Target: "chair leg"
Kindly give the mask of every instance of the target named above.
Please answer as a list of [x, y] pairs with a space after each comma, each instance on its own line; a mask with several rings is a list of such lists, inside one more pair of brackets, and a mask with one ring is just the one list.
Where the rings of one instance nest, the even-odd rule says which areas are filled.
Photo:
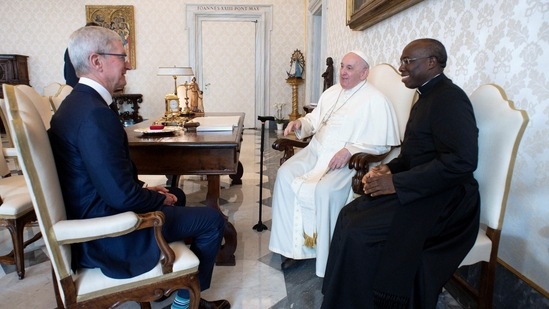
[[30, 212], [17, 219], [5, 219], [3, 224], [8, 230], [12, 239], [13, 249], [10, 253], [4, 256], [0, 257], [0, 262], [11, 265], [15, 264], [19, 279], [23, 279], [25, 275], [24, 254], [24, 249], [30, 244], [41, 238], [41, 233], [39, 232], [27, 241], [24, 241], [24, 229], [29, 223], [36, 220], [35, 214], [34, 212]]
[[[14, 225], [15, 223], [13, 219], [4, 219], [0, 220], [0, 226], [5, 228], [9, 231], [11, 239], [12, 239], [12, 244], [14, 241], [14, 237], [15, 229]], [[15, 264], [14, 255], [14, 249], [7, 254], [2, 256], [0, 256], [0, 263], [2, 264], [13, 265]]]
[[487, 262], [482, 262], [481, 265], [480, 282], [478, 292], [478, 309], [492, 309], [493, 303], [493, 294], [495, 282], [496, 269], [497, 263], [497, 255], [499, 247], [499, 242], [501, 235], [501, 230], [493, 229], [488, 226], [486, 233], [492, 242], [492, 246], [489, 261]]
[[58, 285], [58, 281], [52, 264], [51, 270], [52, 280], [53, 280], [54, 292], [57, 305], [57, 309], [65, 309], [64, 304], [61, 298], [61, 297]]
[[24, 278], [25, 273], [24, 256], [24, 246], [23, 235], [25, 224], [19, 221], [20, 220], [15, 220], [15, 235], [12, 235], [12, 238], [14, 250], [14, 255], [16, 266], [17, 272], [20, 280]]
[[493, 263], [481, 262], [480, 284], [479, 288], [478, 309], [492, 309], [493, 303], [493, 295], [495, 279], [496, 265], [497, 263], [494, 261]]
[[7, 228], [9, 232], [11, 237], [13, 250], [5, 256], [0, 257], [0, 262], [5, 264], [14, 265], [16, 266], [16, 269], [19, 279], [23, 279], [25, 274], [24, 263], [24, 251], [23, 236], [24, 224], [20, 223], [20, 218], [16, 219], [5, 219], [3, 226]]

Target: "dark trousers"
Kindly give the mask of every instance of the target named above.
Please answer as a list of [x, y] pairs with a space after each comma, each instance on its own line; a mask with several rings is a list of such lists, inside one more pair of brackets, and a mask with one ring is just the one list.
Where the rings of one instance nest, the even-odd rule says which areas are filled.
[[374, 308], [373, 286], [376, 272], [380, 257], [384, 249], [394, 215], [399, 206], [395, 195], [390, 195], [374, 198], [366, 196], [355, 199], [342, 209], [338, 217], [330, 249], [322, 290], [324, 297], [321, 309], [346, 308]]
[[[180, 205], [174, 206], [164, 206], [162, 210], [165, 215], [165, 222], [163, 232], [165, 239], [169, 242], [181, 241], [191, 238], [193, 241], [190, 248], [200, 260], [199, 268], [199, 278], [201, 290], [208, 289], [210, 286], [213, 269], [217, 254], [221, 244], [226, 222], [221, 212], [215, 209], [207, 207], [185, 207]], [[181, 290], [177, 293], [182, 297], [188, 298], [188, 290]], [[178, 199], [178, 205], [184, 198], [170, 188], [170, 192], [176, 195]]]

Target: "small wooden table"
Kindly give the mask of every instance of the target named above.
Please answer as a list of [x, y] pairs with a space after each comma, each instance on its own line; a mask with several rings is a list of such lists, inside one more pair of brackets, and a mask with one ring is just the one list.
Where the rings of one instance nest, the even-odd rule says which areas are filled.
[[[133, 132], [139, 128], [147, 128], [155, 121], [149, 120], [126, 128], [129, 143], [130, 155], [140, 174], [159, 175], [207, 175], [208, 185], [208, 190], [206, 198], [206, 205], [219, 210], [220, 182], [220, 176], [241, 173], [242, 166], [238, 163], [243, 130], [244, 113], [206, 113], [205, 116], [239, 116], [239, 124], [230, 131], [194, 132], [181, 131], [170, 135], [144, 134]], [[224, 235], [225, 241], [220, 250], [217, 257], [217, 265], [235, 265], [236, 231], [232, 223], [228, 222]]]

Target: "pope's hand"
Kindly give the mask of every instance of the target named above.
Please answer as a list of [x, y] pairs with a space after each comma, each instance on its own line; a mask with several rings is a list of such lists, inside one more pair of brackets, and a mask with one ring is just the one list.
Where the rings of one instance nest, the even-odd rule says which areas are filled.
[[340, 150], [333, 156], [328, 165], [329, 170], [339, 169], [345, 167], [348, 163], [351, 157], [351, 153], [345, 148], [343, 148]]
[[284, 131], [284, 136], [286, 136], [293, 132], [301, 128], [301, 121], [299, 120], [294, 120], [289, 122], [285, 130]]

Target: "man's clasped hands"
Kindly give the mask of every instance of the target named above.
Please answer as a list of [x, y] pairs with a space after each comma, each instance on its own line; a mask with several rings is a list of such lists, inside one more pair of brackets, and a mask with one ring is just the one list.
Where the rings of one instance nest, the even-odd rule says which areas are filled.
[[383, 195], [392, 194], [396, 192], [392, 179], [392, 174], [388, 166], [384, 164], [379, 165], [371, 168], [369, 172], [363, 177], [362, 182], [364, 184], [363, 189], [364, 193], [373, 197]]
[[161, 185], [156, 185], [158, 186], [148, 187], [149, 186], [146, 187], [148, 190], [155, 191], [161, 194], [165, 195], [165, 200], [163, 204], [165, 205], [169, 205], [173, 206], [177, 201], [177, 197], [173, 194], [168, 192], [170, 191], [165, 187]]

